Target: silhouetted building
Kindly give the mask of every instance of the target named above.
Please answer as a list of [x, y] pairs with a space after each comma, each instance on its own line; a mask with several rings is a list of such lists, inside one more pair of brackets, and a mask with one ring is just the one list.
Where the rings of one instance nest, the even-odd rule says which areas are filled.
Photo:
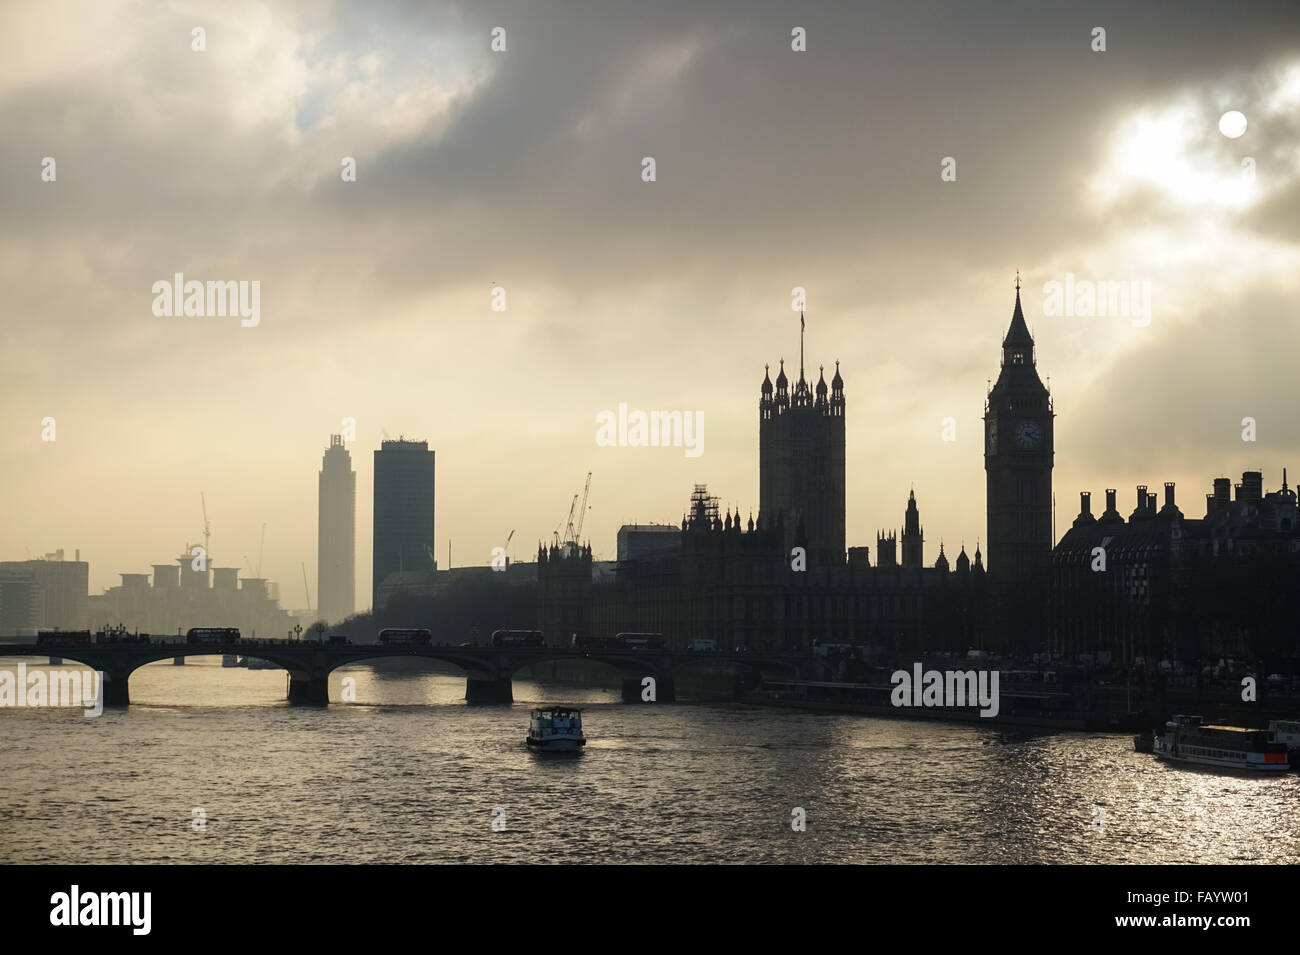
[[355, 538], [356, 476], [341, 435], [330, 435], [330, 447], [325, 451], [318, 479], [318, 618], [337, 623], [355, 612]]
[[0, 564], [0, 633], [9, 636], [33, 636], [41, 626], [42, 602], [42, 593], [33, 573], [14, 562]]
[[537, 560], [538, 624], [549, 646], [569, 647], [575, 638], [582, 639], [591, 635], [591, 593], [593, 584], [591, 547], [566, 542], [549, 546], [539, 545]]
[[1153, 667], [1160, 661], [1281, 658], [1300, 657], [1295, 621], [1300, 614], [1300, 534], [1297, 530], [1297, 497], [1284, 478], [1280, 490], [1264, 494], [1259, 471], [1246, 471], [1232, 499], [1228, 478], [1215, 478], [1203, 519], [1187, 519], [1176, 504], [1174, 483], [1165, 483], [1163, 507], [1145, 485], [1137, 485], [1135, 507], [1126, 522], [1117, 507], [1115, 489], [1106, 489], [1106, 509], [1100, 517], [1093, 517], [1090, 492], [1081, 492], [1080, 513], [1054, 550], [1052, 566], [1052, 651], [1069, 657], [1110, 655], [1115, 662]]
[[587, 588], [580, 567], [567, 575], [568, 589], [559, 589], [566, 581], [553, 571], [565, 565], [539, 561], [539, 618], [545, 632], [560, 611], [547, 604], [564, 599], [569, 617], [599, 639], [624, 631], [662, 632], [670, 647], [685, 648], [695, 639], [712, 639], [723, 649], [809, 649], [818, 643], [853, 643], [883, 658], [923, 648], [961, 651], [983, 645], [984, 571], [978, 560], [973, 571], [964, 550], [953, 573], [942, 551], [935, 567], [870, 566], [867, 547], [850, 547], [848, 562], [836, 568], [797, 570], [785, 545], [787, 531], [780, 519], [741, 520], [740, 513], [720, 515], [717, 500], [697, 484], [682, 524], [680, 552], [618, 562], [615, 578]]
[[121, 625], [132, 631], [163, 636], [174, 636], [194, 627], [237, 627], [244, 636], [283, 638], [301, 621], [281, 608], [267, 581], [261, 578], [238, 579], [238, 568], [195, 565], [195, 559], [188, 546], [176, 562], [153, 565], [153, 581], [144, 573], [121, 573], [121, 584], [89, 597], [86, 627], [96, 629]]
[[[14, 571], [19, 575], [10, 577], [12, 587], [23, 573], [30, 575], [33, 589], [31, 599], [35, 600], [35, 621], [29, 627], [68, 630], [80, 630], [87, 626], [89, 564], [82, 562], [77, 551], [74, 561], [64, 560], [64, 550], [60, 549], [39, 559], [24, 561], [0, 562], [0, 570]], [[15, 590], [10, 597], [12, 609], [20, 607], [30, 598], [20, 598]], [[28, 615], [25, 611], [14, 609], [15, 620]]]
[[800, 373], [792, 397], [782, 361], [774, 389], [766, 368], [761, 388], [759, 442], [760, 487], [760, 517], [766, 525], [781, 520], [785, 533], [786, 553], [802, 539], [806, 544], [808, 567], [822, 569], [843, 567], [845, 560], [845, 503], [846, 497], [845, 400], [838, 362], [829, 390], [822, 371], [814, 393], [805, 379], [803, 363], [803, 319], [801, 314]]
[[1050, 394], [1038, 376], [1033, 341], [1023, 315], [1017, 278], [1016, 299], [1010, 327], [1003, 341], [1001, 371], [984, 404], [988, 563], [993, 593], [993, 638], [998, 648], [1023, 650], [1040, 649], [1045, 642], [1045, 595], [1053, 543], [1052, 512], [1052, 486], [1054, 414]]
[[903, 531], [901, 536], [902, 556], [902, 563], [905, 568], [916, 569], [923, 567], [923, 530], [921, 526], [914, 491], [910, 491], [907, 506]]
[[373, 542], [372, 607], [380, 610], [379, 588], [390, 573], [435, 569], [434, 544], [435, 454], [428, 447], [427, 441], [407, 441], [403, 439], [382, 441], [381, 449], [374, 453], [374, 507]]
[[680, 528], [671, 524], [636, 524], [621, 526], [617, 533], [617, 561], [640, 560], [652, 556], [658, 556], [666, 553], [670, 554], [680, 550]]

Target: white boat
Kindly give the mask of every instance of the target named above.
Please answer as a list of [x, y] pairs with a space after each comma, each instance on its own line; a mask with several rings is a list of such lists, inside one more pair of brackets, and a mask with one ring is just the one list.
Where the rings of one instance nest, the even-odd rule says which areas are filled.
[[1287, 746], [1291, 767], [1300, 768], [1300, 720], [1274, 720], [1269, 723], [1270, 741]]
[[557, 706], [532, 709], [526, 744], [537, 751], [570, 752], [580, 751], [586, 742], [582, 729], [581, 710], [574, 707]]
[[1204, 725], [1200, 716], [1177, 715], [1167, 722], [1165, 735], [1155, 734], [1153, 752], [1158, 758], [1208, 767], [1255, 772], [1285, 772], [1290, 769], [1285, 744], [1273, 742], [1270, 730], [1255, 730], [1239, 727]]

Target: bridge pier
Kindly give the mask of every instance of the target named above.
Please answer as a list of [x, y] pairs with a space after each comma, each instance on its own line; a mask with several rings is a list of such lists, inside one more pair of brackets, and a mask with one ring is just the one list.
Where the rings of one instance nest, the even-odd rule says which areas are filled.
[[513, 702], [512, 682], [509, 677], [502, 679], [490, 679], [467, 677], [465, 700], [471, 704], [508, 704]]
[[288, 701], [295, 704], [314, 705], [328, 705], [329, 701], [328, 686], [328, 675], [308, 676], [291, 672], [288, 693]]
[[651, 702], [666, 703], [675, 702], [675, 686], [673, 677], [656, 677], [654, 686], [655, 692], [653, 700], [644, 699], [643, 694], [647, 692], [647, 687], [643, 686], [644, 677], [622, 678], [622, 703], [647, 703]]
[[180, 666], [185, 665], [185, 656], [178, 656], [173, 658], [173, 665]]
[[104, 670], [101, 679], [101, 686], [100, 690], [104, 707], [126, 707], [130, 704], [128, 675], [122, 674], [115, 674]]

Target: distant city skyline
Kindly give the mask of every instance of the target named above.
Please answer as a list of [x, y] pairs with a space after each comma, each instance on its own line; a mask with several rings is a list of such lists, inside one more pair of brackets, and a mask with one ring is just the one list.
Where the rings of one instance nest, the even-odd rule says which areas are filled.
[[[532, 3], [368, 14], [369, 31], [348, 30], [352, 4], [306, 14], [245, 3], [205, 13], [207, 51], [190, 50], [189, 24], [108, 2], [50, 31], [35, 4], [0, 13], [11, 53], [0, 66], [0, 270], [10, 315], [0, 356], [0, 423], [7, 453], [0, 494], [17, 505], [0, 528], [0, 560], [80, 548], [92, 595], [201, 539], [205, 494], [214, 563], [244, 569], [267, 526], [262, 575], [280, 583], [283, 606], [307, 606], [301, 579], [318, 580], [315, 480], [322, 438], [355, 423], [357, 609], [370, 604], [373, 476], [369, 458], [387, 436], [426, 438], [440, 460], [433, 550], [440, 561], [486, 566], [512, 530], [511, 558], [524, 559], [561, 524], [588, 471], [594, 475], [584, 533], [599, 557], [614, 557], [619, 525], [679, 521], [693, 485], [705, 482], [744, 515], [759, 508], [755, 393], [767, 363], [798, 362], [797, 288], [805, 291], [808, 353], [846, 378], [846, 545], [873, 547], [877, 528], [897, 528], [914, 489], [926, 523], [926, 563], [986, 535], [981, 415], [1019, 268], [1025, 315], [1056, 407], [1055, 538], [1074, 520], [1079, 490], [1205, 486], [1215, 476], [1261, 470], [1269, 487], [1300, 460], [1300, 430], [1288, 391], [1300, 337], [1294, 318], [1300, 276], [1299, 11], [1292, 3], [1261, 3], [1251, 18], [1207, 2], [1180, 8], [1199, 28], [1170, 32], [1167, 11], [1102, 3], [1087, 12], [1013, 7], [863, 10], [611, 5], [586, 12], [580, 32]], [[620, 405], [699, 412], [708, 423], [703, 452], [598, 445], [596, 416]], [[199, 282], [259, 282], [256, 326], [234, 315], [156, 316], [152, 286], [180, 274]], [[1135, 286], [1147, 300], [1119, 314], [1099, 314], [1107, 283]], [[1231, 139], [1218, 125], [1229, 109], [1245, 114], [1245, 133]], [[508, 51], [491, 52], [489, 30], [508, 29]], [[807, 52], [790, 51], [792, 26], [807, 28]], [[1107, 28], [1107, 51], [1090, 49], [1094, 25]], [[656, 158], [656, 181], [641, 179], [645, 156]], [[346, 156], [356, 160], [355, 183], [339, 176]], [[57, 160], [57, 179], [42, 180], [44, 158]]]

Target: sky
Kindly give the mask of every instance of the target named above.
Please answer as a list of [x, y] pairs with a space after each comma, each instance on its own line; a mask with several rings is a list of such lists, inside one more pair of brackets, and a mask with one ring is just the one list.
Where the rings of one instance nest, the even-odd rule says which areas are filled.
[[[927, 563], [985, 535], [981, 410], [1014, 304], [1014, 276], [1055, 403], [1057, 536], [1070, 526], [1081, 490], [1117, 487], [1126, 514], [1138, 485], [1175, 481], [1184, 513], [1200, 518], [1213, 477], [1262, 468], [1268, 490], [1300, 462], [1294, 379], [1300, 347], [1300, 8], [1293, 3], [1005, 3], [521, 2], [77, 3], [11, 0], [0, 6], [0, 491], [0, 560], [80, 548], [94, 594], [202, 540], [205, 495], [215, 565], [249, 567], [259, 561], [290, 609], [316, 605], [316, 486], [327, 437], [355, 421], [358, 608], [369, 605], [373, 453], [385, 436], [427, 439], [437, 455], [436, 550], [441, 565], [487, 564], [513, 529], [510, 557], [527, 560], [562, 524], [589, 471], [593, 474], [584, 532], [598, 557], [613, 558], [620, 524], [680, 521], [696, 482], [745, 515], [758, 510], [758, 397], [765, 364], [798, 367], [797, 287], [805, 290], [807, 373], [839, 363], [846, 390], [848, 544], [872, 546], [877, 528], [898, 528], [912, 487], [925, 525]], [[703, 450], [598, 445], [597, 417], [622, 405], [703, 415]], [[259, 282], [257, 324], [233, 316], [155, 315], [155, 282], [185, 280]], [[1050, 289], [1070, 283], [1135, 282], [1151, 291], [1149, 315], [1053, 314]], [[1219, 117], [1233, 109], [1247, 118], [1244, 135], [1224, 136]]]

